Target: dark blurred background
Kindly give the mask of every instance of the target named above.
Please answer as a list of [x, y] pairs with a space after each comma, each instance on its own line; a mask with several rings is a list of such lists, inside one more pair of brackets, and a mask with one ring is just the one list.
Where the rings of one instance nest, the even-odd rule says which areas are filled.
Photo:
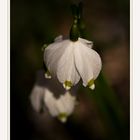
[[61, 0], [11, 0], [11, 16], [10, 14], [11, 22], [11, 79], [11, 123], [11, 140], [75, 140], [79, 139], [88, 140], [129, 140], [129, 105], [130, 101], [129, 84], [129, 23], [130, 25], [129, 16], [129, 0], [89, 0], [83, 1], [84, 7], [84, 21], [86, 25], [86, 32], [88, 35], [88, 40], [93, 40], [97, 50], [101, 56], [103, 63], [103, 71], [97, 80], [96, 87], [94, 91], [81, 87], [79, 90], [78, 95], [79, 104], [76, 108], [72, 116], [70, 116], [66, 124], [62, 124], [57, 120], [53, 118], [47, 113], [43, 114], [39, 114], [34, 111], [30, 105], [29, 96], [35, 80], [36, 71], [42, 68], [43, 54], [41, 50], [44, 43], [50, 43], [57, 36], [61, 34], [65, 36], [68, 35], [72, 20], [70, 5], [74, 2], [78, 2], [79, 1]]

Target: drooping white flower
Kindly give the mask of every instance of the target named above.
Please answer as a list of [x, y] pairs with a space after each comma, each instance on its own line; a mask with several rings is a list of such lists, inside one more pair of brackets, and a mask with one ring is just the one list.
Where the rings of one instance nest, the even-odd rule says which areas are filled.
[[54, 79], [49, 80], [44, 77], [44, 73], [43, 71], [39, 71], [37, 78], [37, 80], [32, 90], [30, 97], [31, 103], [34, 109], [38, 112], [43, 109], [44, 111], [48, 110], [51, 116], [56, 117], [62, 122], [66, 122], [68, 116], [72, 114], [74, 110], [76, 103], [76, 96], [74, 95], [75, 89], [71, 90], [71, 92], [67, 91], [64, 90], [64, 89], [59, 82]]
[[50, 44], [46, 49], [45, 47], [44, 56], [44, 62], [49, 71], [49, 75], [56, 76], [58, 79], [63, 85], [65, 89], [69, 90], [72, 86], [77, 84], [81, 78], [84, 86], [88, 86], [89, 88], [94, 89], [95, 88], [94, 81], [98, 76], [101, 70], [102, 64], [101, 59], [98, 53], [92, 49], [93, 43], [90, 41], [80, 38], [79, 37], [77, 41], [72, 41], [69, 39], [63, 39], [62, 36], [58, 36], [54, 41], [54, 43]]

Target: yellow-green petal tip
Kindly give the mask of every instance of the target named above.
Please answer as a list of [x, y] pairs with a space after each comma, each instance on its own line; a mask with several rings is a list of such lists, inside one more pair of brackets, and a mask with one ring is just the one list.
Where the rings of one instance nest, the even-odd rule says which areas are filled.
[[45, 78], [50, 79], [51, 79], [51, 75], [49, 71], [47, 70], [45, 73]]
[[70, 81], [66, 81], [63, 83], [63, 87], [67, 90], [71, 89], [72, 85], [72, 82]]
[[88, 82], [87, 86], [91, 89], [94, 90], [95, 88], [94, 79], [92, 79]]
[[58, 115], [58, 119], [63, 123], [65, 123], [67, 120], [67, 114], [65, 113], [61, 113]]

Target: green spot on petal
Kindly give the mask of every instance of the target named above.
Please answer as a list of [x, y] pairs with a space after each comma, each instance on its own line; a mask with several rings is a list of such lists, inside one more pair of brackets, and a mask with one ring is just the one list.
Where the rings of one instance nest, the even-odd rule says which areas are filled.
[[46, 78], [50, 79], [51, 77], [51, 73], [47, 70], [45, 73], [45, 78]]
[[92, 79], [88, 82], [87, 86], [91, 89], [93, 90], [95, 88], [94, 79]]
[[45, 49], [48, 45], [46, 44], [45, 43], [41, 49], [43, 52]]
[[72, 86], [72, 82], [70, 81], [65, 81], [63, 85], [65, 89], [69, 90]]
[[61, 113], [58, 115], [58, 119], [62, 122], [65, 123], [67, 120], [67, 114], [65, 113]]

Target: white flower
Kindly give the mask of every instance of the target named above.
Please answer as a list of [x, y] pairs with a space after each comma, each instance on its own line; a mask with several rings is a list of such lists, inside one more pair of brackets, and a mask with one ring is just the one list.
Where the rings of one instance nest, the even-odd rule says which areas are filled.
[[32, 105], [34, 109], [38, 112], [40, 112], [41, 109], [44, 109], [44, 111], [48, 110], [51, 116], [56, 117], [62, 122], [66, 122], [68, 116], [72, 114], [74, 110], [74, 108], [76, 104], [76, 98], [74, 95], [75, 88], [70, 93], [69, 91], [65, 91], [64, 89], [59, 82], [54, 79], [48, 80], [45, 78], [44, 77], [43, 71], [39, 71], [37, 80], [32, 90], [30, 98], [31, 102]]
[[74, 42], [69, 39], [65, 39], [63, 40], [62, 36], [60, 36], [55, 39], [54, 43], [50, 44], [46, 49], [45, 47], [44, 56], [44, 62], [49, 72], [52, 76], [56, 76], [58, 79], [63, 85], [65, 89], [69, 90], [72, 86], [77, 84], [79, 82], [80, 78], [82, 78], [83, 84], [84, 86], [88, 86], [89, 88], [94, 89], [95, 88], [94, 81], [98, 76], [100, 72], [102, 64], [101, 61], [101, 59], [98, 53], [92, 49], [93, 43], [90, 41], [80, 38], [78, 38], [78, 40]]

